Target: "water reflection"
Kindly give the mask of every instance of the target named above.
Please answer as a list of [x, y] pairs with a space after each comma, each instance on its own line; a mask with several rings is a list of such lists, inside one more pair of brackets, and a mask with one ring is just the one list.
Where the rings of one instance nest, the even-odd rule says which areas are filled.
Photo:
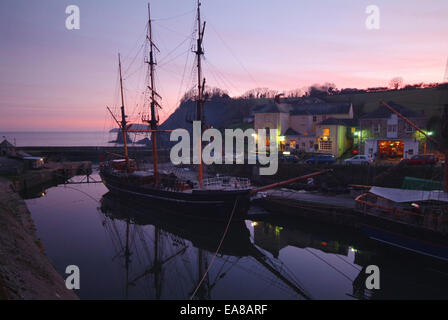
[[[191, 276], [191, 284], [182, 293], [183, 298], [211, 299], [213, 289], [222, 278], [244, 257], [254, 258], [273, 278], [280, 286], [290, 290], [302, 298], [310, 300], [311, 296], [284, 267], [282, 263], [268, 257], [251, 242], [251, 235], [245, 223], [241, 222], [230, 224], [224, 238], [222, 239], [226, 227], [226, 223], [208, 222], [186, 219], [181, 216], [173, 218], [173, 212], [155, 211], [141, 208], [134, 202], [116, 198], [109, 192], [101, 200], [101, 210], [105, 216], [104, 223], [116, 243], [123, 244], [118, 249], [117, 256], [121, 256], [125, 259], [126, 281], [126, 296], [128, 296], [128, 288], [139, 280], [147, 277], [151, 278], [152, 285], [155, 295], [155, 299], [162, 299], [164, 290], [163, 281], [166, 266], [174, 261], [181, 261], [185, 263], [184, 258], [188, 257], [190, 270], [182, 270]], [[130, 276], [131, 255], [142, 255], [141, 248], [146, 250], [148, 264], [145, 269]], [[116, 219], [126, 221], [125, 237], [123, 241], [114, 223]], [[208, 272], [209, 264], [215, 255], [218, 260], [219, 268], [215, 274]], [[140, 227], [147, 225], [153, 225], [152, 234], [145, 238]], [[137, 235], [140, 242], [135, 241]]]
[[[262, 248], [277, 258], [285, 248], [290, 247], [301, 248], [313, 255], [324, 264], [328, 266], [352, 283], [352, 293], [346, 293], [349, 298], [361, 299], [447, 299], [448, 271], [447, 264], [410, 253], [406, 251], [386, 248], [350, 230], [337, 229], [327, 226], [302, 221], [297, 221], [298, 225], [290, 222], [294, 227], [278, 227], [279, 223], [253, 222], [255, 243]], [[369, 275], [366, 271], [368, 265], [377, 265], [381, 272], [381, 290], [367, 290], [366, 285], [366, 280]], [[337, 259], [357, 270], [357, 275], [352, 278], [336, 263]], [[346, 257], [353, 255], [353, 263], [349, 263]], [[330, 254], [324, 256], [318, 252]], [[319, 250], [313, 252], [312, 249]], [[329, 257], [337, 258], [336, 260]]]
[[[79, 265], [81, 272], [81, 290], [77, 292], [82, 299], [112, 299], [118, 298], [141, 299], [188, 299], [194, 294], [195, 299], [359, 299], [447, 298], [448, 268], [412, 255], [408, 256], [401, 252], [389, 250], [352, 231], [301, 220], [281, 219], [265, 214], [256, 214], [252, 221], [231, 224], [215, 259], [213, 259], [225, 229], [225, 223], [212, 223], [178, 217], [175, 213], [151, 209], [129, 199], [118, 199], [107, 193], [102, 184], [82, 184], [74, 186], [63, 185], [47, 189], [45, 197], [27, 200], [27, 204], [33, 216], [39, 236], [44, 244], [47, 254], [63, 277], [66, 266], [72, 264]], [[371, 291], [365, 289], [366, 267], [371, 264], [378, 265], [381, 271], [381, 290]], [[259, 211], [254, 207], [250, 211], [253, 215]]]

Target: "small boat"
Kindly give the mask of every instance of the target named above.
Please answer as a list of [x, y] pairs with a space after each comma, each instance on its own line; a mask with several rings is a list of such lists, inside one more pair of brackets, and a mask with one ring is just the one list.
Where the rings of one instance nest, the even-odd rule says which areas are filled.
[[392, 188], [372, 187], [369, 192], [361, 194], [356, 199], [356, 210], [366, 216], [368, 223], [361, 225], [361, 230], [370, 238], [385, 244], [448, 262], [448, 193], [437, 190], [430, 191], [398, 189]]

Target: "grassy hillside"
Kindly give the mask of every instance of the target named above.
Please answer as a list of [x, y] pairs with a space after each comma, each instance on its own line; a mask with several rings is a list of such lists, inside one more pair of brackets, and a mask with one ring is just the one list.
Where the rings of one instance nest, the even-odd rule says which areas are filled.
[[356, 117], [373, 110], [379, 106], [379, 100], [389, 101], [393, 101], [399, 104], [406, 106], [419, 112], [423, 110], [426, 117], [437, 116], [441, 115], [443, 105], [448, 103], [448, 89], [426, 88], [428, 89], [403, 90], [384, 92], [369, 93], [349, 94], [329, 96], [324, 99], [330, 102], [339, 102], [350, 101], [353, 103]]
[[[419, 112], [423, 110], [425, 115], [428, 119], [433, 116], [440, 116], [444, 104], [448, 103], [448, 89], [434, 88], [426, 88], [428, 89], [401, 90], [384, 92], [344, 94], [323, 97], [323, 99], [329, 102], [346, 102], [350, 101], [353, 103], [356, 118], [379, 107], [379, 100], [390, 101], [406, 106]], [[251, 114], [256, 107], [273, 101], [265, 98], [255, 99], [231, 98], [227, 96], [224, 97], [215, 97], [207, 101], [204, 107], [205, 120], [207, 124], [219, 129], [228, 128], [248, 128], [254, 125], [243, 123], [243, 117]], [[183, 102], [175, 112], [161, 125], [161, 129], [175, 129], [180, 127], [191, 130], [191, 123], [187, 120], [195, 118], [196, 103], [192, 100], [188, 100]]]

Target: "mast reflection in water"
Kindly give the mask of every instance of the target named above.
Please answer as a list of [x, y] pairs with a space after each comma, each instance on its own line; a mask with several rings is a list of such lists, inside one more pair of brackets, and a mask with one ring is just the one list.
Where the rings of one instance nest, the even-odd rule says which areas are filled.
[[[197, 220], [186, 219], [181, 216], [177, 217], [171, 212], [143, 210], [133, 202], [115, 198], [112, 193], [108, 193], [101, 198], [101, 210], [105, 215], [104, 225], [116, 243], [124, 244], [123, 248], [118, 246], [117, 255], [124, 257], [126, 273], [126, 296], [129, 291], [129, 286], [135, 286], [137, 281], [146, 278], [151, 279], [155, 299], [172, 298], [171, 292], [169, 296], [164, 295], [163, 280], [168, 277], [175, 280], [179, 287], [174, 292], [180, 294], [179, 298], [185, 299], [191, 297], [202, 299], [212, 299], [212, 289], [244, 258], [252, 258], [266, 269], [278, 286], [307, 300], [311, 297], [292, 276], [287, 273], [284, 267], [276, 263], [264, 254], [250, 241], [251, 237], [245, 223], [241, 222], [231, 223], [218, 253], [216, 250], [221, 240], [225, 227], [225, 223], [209, 222]], [[131, 258], [134, 254], [144, 261], [145, 270], [140, 270], [130, 278]], [[121, 235], [114, 223], [117, 220], [125, 221], [126, 227], [124, 241], [120, 240]], [[217, 256], [215, 272], [207, 272], [211, 258], [216, 254]], [[146, 234], [142, 227], [150, 225], [153, 231]], [[181, 274], [188, 275], [186, 279], [182, 279]]]
[[[303, 221], [270, 221], [266, 215], [258, 215], [262, 221], [249, 221], [232, 224], [214, 260], [215, 253], [225, 228], [225, 223], [212, 223], [178, 217], [172, 212], [143, 208], [137, 203], [116, 198], [107, 192], [102, 184], [83, 184], [74, 186], [59, 186], [48, 189], [44, 198], [26, 200], [47, 254], [63, 277], [67, 265], [73, 264], [79, 266], [81, 273], [81, 290], [76, 292], [83, 299], [189, 299], [195, 292], [194, 299], [287, 299], [446, 298], [447, 274], [430, 264], [419, 262], [414, 256], [408, 259], [386, 251], [361, 236], [329, 227], [309, 224]], [[378, 264], [381, 270], [382, 290], [375, 292], [365, 290], [365, 267], [370, 264]], [[251, 213], [256, 213], [257, 208], [251, 208]]]

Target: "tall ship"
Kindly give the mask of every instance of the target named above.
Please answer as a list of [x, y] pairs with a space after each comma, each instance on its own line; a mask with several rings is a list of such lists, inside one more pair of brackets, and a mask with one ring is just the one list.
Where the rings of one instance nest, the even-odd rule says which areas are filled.
[[[157, 48], [153, 41], [152, 32], [150, 7], [148, 3], [148, 18], [147, 40], [149, 44], [149, 58], [147, 62], [149, 66], [149, 76], [150, 110], [149, 117], [141, 120], [149, 124], [149, 130], [134, 130], [126, 119], [121, 60], [119, 55], [119, 66], [121, 97], [121, 121], [108, 109], [123, 134], [124, 158], [112, 160], [100, 164], [100, 175], [103, 182], [110, 191], [117, 196], [133, 197], [139, 201], [150, 202], [151, 206], [160, 206], [166, 209], [171, 209], [178, 214], [187, 215], [206, 220], [231, 221], [240, 221], [244, 219], [250, 206], [250, 197], [260, 191], [290, 183], [324, 173], [320, 172], [258, 189], [252, 187], [249, 179], [236, 177], [215, 177], [204, 179], [202, 157], [202, 140], [198, 144], [199, 148], [198, 155], [200, 162], [197, 168], [197, 179], [186, 179], [175, 173], [159, 169], [158, 158], [158, 134], [170, 131], [158, 129], [158, 119], [156, 115], [156, 108], [160, 107], [158, 100], [160, 96], [155, 89], [155, 79], [154, 75], [155, 63], [154, 55]], [[201, 61], [204, 54], [203, 45], [205, 22], [201, 23], [200, 1], [198, 0], [197, 7], [197, 42], [195, 51], [196, 55], [197, 79], [196, 115], [194, 120], [199, 122], [201, 134], [205, 126], [203, 113], [205, 80], [202, 75], [202, 68]], [[136, 166], [136, 160], [129, 158], [127, 146], [127, 133], [151, 133], [153, 170], [142, 170]]]

